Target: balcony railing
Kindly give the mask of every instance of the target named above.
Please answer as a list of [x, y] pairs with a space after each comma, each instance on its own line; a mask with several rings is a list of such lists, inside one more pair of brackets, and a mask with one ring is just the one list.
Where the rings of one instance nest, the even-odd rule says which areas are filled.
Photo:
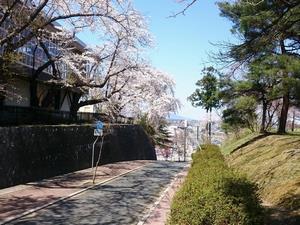
[[94, 113], [78, 112], [76, 116], [71, 115], [71, 113], [66, 111], [60, 111], [50, 110], [39, 108], [29, 107], [7, 106], [0, 106], [0, 126], [24, 125], [41, 124], [49, 125], [54, 124], [52, 125], [59, 124], [69, 124], [76, 123], [74, 124], [88, 123], [92, 123], [96, 120], [100, 120], [106, 122], [118, 123], [125, 124], [133, 124], [133, 118], [128, 118], [120, 117], [113, 121], [110, 120], [106, 115], [98, 113]]

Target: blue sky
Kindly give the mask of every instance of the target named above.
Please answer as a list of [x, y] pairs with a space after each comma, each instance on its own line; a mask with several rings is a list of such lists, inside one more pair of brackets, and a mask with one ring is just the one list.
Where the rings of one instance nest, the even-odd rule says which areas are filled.
[[200, 0], [187, 11], [185, 16], [180, 15], [175, 18], [166, 18], [174, 12], [177, 12], [185, 6], [178, 4], [173, 0], [159, 0], [154, 1], [144, 0], [135, 0], [135, 6], [148, 18], [150, 29], [154, 36], [156, 44], [156, 48], [151, 51], [149, 55], [153, 65], [169, 73], [173, 77], [176, 82], [176, 97], [180, 99], [183, 105], [179, 114], [186, 117], [197, 119], [202, 119], [206, 118], [205, 111], [200, 108], [194, 108], [186, 99], [195, 89], [195, 84], [197, 80], [201, 79], [200, 72], [204, 66], [212, 65], [208, 56], [208, 53], [218, 49], [210, 44], [219, 42], [232, 40], [233, 38], [230, 32], [231, 24], [227, 19], [219, 16], [219, 11], [215, 1], [209, 0]]
[[[209, 43], [214, 43], [232, 40], [233, 38], [230, 32], [231, 25], [229, 21], [219, 16], [219, 11], [214, 1], [210, 0], [200, 0], [187, 11], [185, 16], [180, 15], [175, 18], [168, 18], [173, 12], [177, 12], [185, 6], [176, 3], [175, 0], [133, 0], [135, 7], [145, 15], [149, 22], [149, 28], [154, 37], [156, 48], [149, 50], [149, 57], [154, 66], [168, 73], [172, 76], [176, 83], [175, 96], [181, 100], [183, 106], [178, 114], [189, 118], [198, 119], [206, 119], [205, 111], [199, 108], [192, 107], [190, 103], [186, 101], [187, 97], [194, 91], [196, 81], [201, 79], [200, 72], [204, 66], [213, 65], [209, 61], [208, 53], [217, 49]], [[90, 42], [80, 35], [79, 35], [82, 40]]]

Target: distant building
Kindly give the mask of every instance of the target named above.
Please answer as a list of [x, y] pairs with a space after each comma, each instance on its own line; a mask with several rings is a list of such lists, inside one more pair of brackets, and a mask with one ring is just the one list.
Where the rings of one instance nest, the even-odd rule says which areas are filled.
[[[187, 120], [187, 126], [189, 127], [190, 145], [195, 149], [200, 144], [202, 144], [206, 142], [208, 138], [207, 122], [209, 121], [205, 120]], [[224, 141], [225, 137], [225, 133], [222, 131], [221, 126], [221, 121], [215, 120], [217, 121], [212, 121], [212, 127], [211, 125], [212, 131], [212, 143], [219, 145], [221, 145]], [[167, 119], [168, 123], [172, 126], [178, 127], [178, 128], [183, 126], [185, 119]]]

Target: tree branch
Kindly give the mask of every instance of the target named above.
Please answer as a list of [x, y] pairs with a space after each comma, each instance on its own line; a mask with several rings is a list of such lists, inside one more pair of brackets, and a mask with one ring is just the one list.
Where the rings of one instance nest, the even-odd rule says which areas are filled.
[[[168, 17], [171, 18], [171, 17], [173, 18], [177, 17], [179, 15], [185, 15], [185, 12], [194, 4], [199, 0], [193, 0], [187, 4], [182, 10]], [[189, 0], [178, 0], [179, 3], [183, 3]]]

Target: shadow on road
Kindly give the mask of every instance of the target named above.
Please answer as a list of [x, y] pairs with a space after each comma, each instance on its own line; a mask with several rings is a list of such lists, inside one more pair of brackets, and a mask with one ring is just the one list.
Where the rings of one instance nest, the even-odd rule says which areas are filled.
[[146, 211], [155, 201], [159, 196], [163, 190], [171, 181], [180, 170], [184, 167], [185, 163], [177, 163], [157, 162], [141, 169], [128, 174], [113, 181], [108, 184], [92, 188], [88, 191], [80, 195], [67, 200], [31, 215], [18, 221], [15, 221], [14, 224], [131, 224], [136, 223], [142, 218]]

